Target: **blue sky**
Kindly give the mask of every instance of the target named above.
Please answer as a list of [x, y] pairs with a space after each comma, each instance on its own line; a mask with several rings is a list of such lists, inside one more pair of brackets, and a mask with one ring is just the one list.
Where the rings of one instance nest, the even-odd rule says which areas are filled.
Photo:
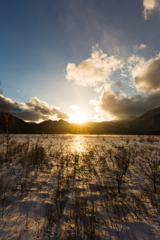
[[10, 102], [12, 114], [25, 120], [38, 122], [49, 119], [65, 119], [73, 122], [81, 111], [85, 121], [102, 121], [106, 120], [130, 118], [138, 116], [151, 109], [160, 106], [160, 40], [160, 0], [114, 0], [110, 1], [100, 0], [53, 0], [22, 0], [6, 1], [0, 0], [0, 77], [3, 93], [2, 100]]

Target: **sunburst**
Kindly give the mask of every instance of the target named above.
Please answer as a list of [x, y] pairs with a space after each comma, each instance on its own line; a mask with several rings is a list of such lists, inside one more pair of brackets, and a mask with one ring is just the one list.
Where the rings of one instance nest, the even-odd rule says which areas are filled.
[[85, 116], [80, 112], [78, 112], [72, 116], [72, 120], [77, 123], [80, 124], [82, 124], [85, 120]]

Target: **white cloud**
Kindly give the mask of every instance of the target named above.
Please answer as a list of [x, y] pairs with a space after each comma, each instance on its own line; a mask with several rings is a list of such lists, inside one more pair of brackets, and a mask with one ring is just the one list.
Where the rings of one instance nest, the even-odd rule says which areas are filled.
[[98, 87], [94, 88], [94, 91], [98, 93], [101, 93], [110, 89], [111, 87], [111, 83], [105, 83], [100, 86], [96, 86]]
[[92, 48], [93, 52], [92, 51], [91, 57], [83, 61], [77, 66], [73, 63], [68, 63], [66, 71], [67, 72], [66, 77], [67, 80], [71, 80], [75, 82], [77, 84], [84, 86], [95, 86], [100, 82], [104, 82], [109, 79], [109, 77], [123, 65], [123, 61], [118, 59], [114, 56], [109, 56], [102, 51], [98, 46], [98, 44]]
[[139, 51], [139, 50], [147, 48], [147, 45], [143, 44], [139, 45], [141, 46], [134, 46], [134, 48], [135, 52]]
[[127, 78], [129, 76], [125, 73], [121, 73], [121, 76]]
[[25, 103], [21, 103], [17, 101], [13, 101], [12, 99], [8, 98], [6, 98], [2, 95], [0, 95], [0, 102], [5, 102], [10, 104], [10, 108], [11, 108], [10, 112], [15, 116], [21, 119], [28, 121], [33, 121], [37, 122], [43, 120], [48, 120], [54, 117], [54, 118], [58, 118], [67, 119], [69, 118], [68, 114], [64, 112], [60, 112], [58, 107], [53, 106], [49, 106], [49, 104], [44, 101], [40, 100], [36, 97], [32, 97], [29, 101]]
[[144, 58], [140, 57], [137, 55], [133, 55], [129, 57], [127, 61], [127, 67], [128, 71], [133, 78], [137, 75], [137, 73], [141, 71], [143, 65], [145, 64], [146, 60]]
[[69, 107], [75, 111], [79, 110], [80, 109], [77, 105], [73, 105]]
[[141, 57], [136, 54], [134, 54], [129, 57], [128, 58], [125, 63], [123, 69], [121, 70], [121, 74], [120, 74], [122, 78], [128, 78], [128, 80], [126, 79], [127, 82], [129, 79], [128, 85], [135, 88], [134, 82], [133, 80], [136, 75], [141, 71], [142, 67], [146, 62], [146, 60], [142, 57]]
[[94, 98], [89, 101], [89, 104], [97, 106], [99, 104], [99, 100], [98, 102], [97, 97]]
[[147, 61], [146, 59], [135, 54], [130, 56], [127, 60], [121, 72], [121, 76], [124, 77], [129, 77], [127, 78], [131, 81], [127, 84], [131, 87], [134, 88], [136, 88], [137, 91], [143, 91], [145, 92], [156, 91], [160, 89], [160, 52], [159, 54], [154, 57], [153, 57]]
[[127, 60], [127, 62], [130, 66], [134, 66], [135, 68], [135, 64], [136, 66], [141, 64], [145, 62], [145, 59], [137, 55], [131, 55]]
[[107, 118], [107, 121], [109, 121], [113, 119], [114, 119], [114, 117], [110, 115], [108, 111], [105, 111], [105, 110], [101, 108], [100, 104], [101, 100], [101, 96], [102, 96], [103, 96], [104, 92], [102, 94], [99, 98], [98, 100], [96, 97], [90, 100], [89, 104], [93, 105], [96, 107], [94, 108], [96, 113], [97, 113], [94, 117], [90, 118], [92, 121], [106, 121]]
[[144, 9], [143, 13], [144, 17], [145, 20], [149, 19], [150, 15], [155, 11], [160, 11], [160, 1], [158, 0], [143, 0], [143, 5]]
[[160, 89], [160, 52], [156, 57], [152, 58], [148, 61], [145, 62], [137, 67], [137, 69], [134, 69], [133, 74], [134, 79], [134, 83], [138, 91], [155, 91]]

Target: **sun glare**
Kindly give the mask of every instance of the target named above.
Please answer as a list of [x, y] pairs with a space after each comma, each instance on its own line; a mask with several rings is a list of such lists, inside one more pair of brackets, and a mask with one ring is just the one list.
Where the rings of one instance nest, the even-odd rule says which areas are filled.
[[82, 124], [85, 120], [85, 119], [84, 115], [80, 112], [77, 113], [72, 116], [73, 121], [79, 124]]

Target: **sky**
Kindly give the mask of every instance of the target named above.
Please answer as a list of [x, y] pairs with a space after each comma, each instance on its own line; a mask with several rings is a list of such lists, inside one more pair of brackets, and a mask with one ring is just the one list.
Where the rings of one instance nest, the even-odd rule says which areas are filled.
[[10, 104], [13, 115], [29, 122], [39, 122], [50, 119], [55, 120], [63, 119], [72, 122], [80, 118], [84, 121], [109, 121], [115, 119], [130, 119], [141, 115], [147, 111], [160, 106], [160, 0], [90, 0], [17, 0], [0, 0], [0, 78], [2, 91], [1, 100]]

